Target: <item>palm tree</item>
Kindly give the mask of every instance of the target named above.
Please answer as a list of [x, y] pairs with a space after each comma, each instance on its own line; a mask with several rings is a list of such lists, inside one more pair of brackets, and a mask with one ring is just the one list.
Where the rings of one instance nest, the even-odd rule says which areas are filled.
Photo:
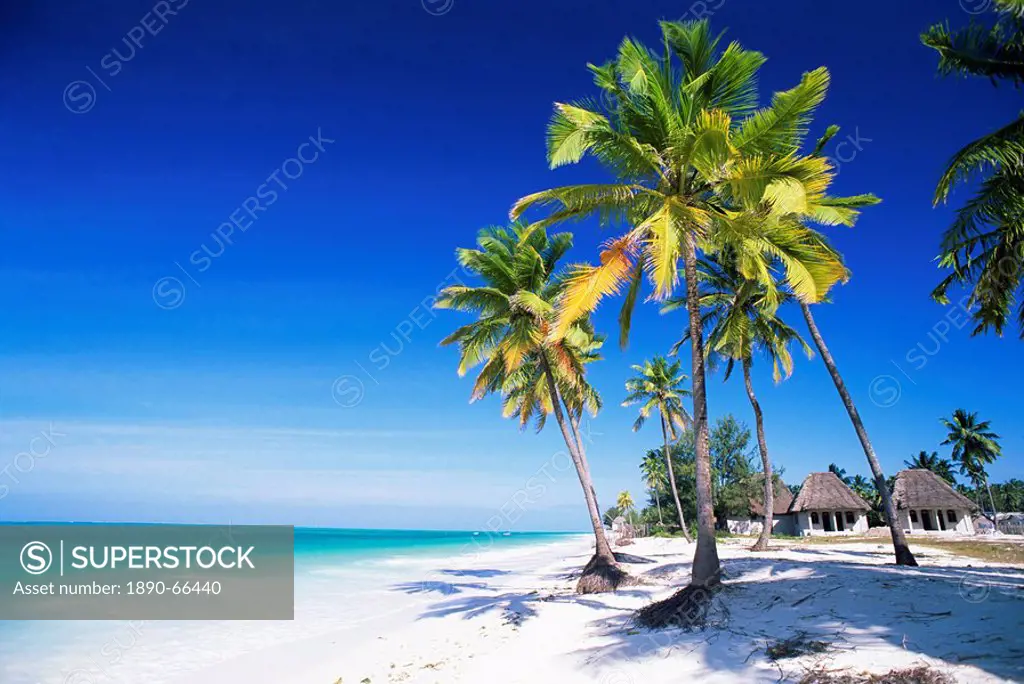
[[[773, 291], [757, 281], [744, 277], [738, 268], [733, 253], [724, 251], [718, 255], [705, 257], [700, 260], [698, 269], [701, 293], [702, 325], [706, 330], [705, 353], [710, 367], [718, 356], [726, 360], [725, 381], [729, 378], [737, 360], [741, 364], [746, 392], [755, 416], [756, 431], [763, 472], [764, 521], [759, 537], [751, 550], [762, 551], [767, 549], [773, 526], [774, 488], [773, 470], [766, 442], [762, 409], [753, 388], [751, 369], [755, 353], [760, 352], [772, 362], [775, 383], [792, 374], [793, 363], [789, 348], [791, 342], [797, 342], [810, 357], [814, 353], [798, 334], [777, 316], [779, 297]], [[666, 312], [685, 305], [683, 300], [673, 298], [661, 311]], [[687, 340], [687, 334], [679, 344]]]
[[660, 490], [661, 484], [666, 476], [664, 463], [655, 452], [649, 451], [642, 460], [640, 468], [645, 482], [650, 490], [656, 505], [659, 525], [664, 525], [660, 500]]
[[890, 490], [886, 484], [886, 478], [874, 450], [863, 422], [833, 358], [817, 326], [810, 308], [807, 302], [800, 299], [799, 303], [809, 330], [821, 357], [830, 375], [850, 418], [863, 449], [870, 468], [876, 489], [881, 497], [883, 514], [890, 531], [893, 542], [896, 561], [898, 565], [916, 566], [917, 562], [910, 549], [901, 525], [897, 517]]
[[956, 481], [952, 469], [952, 463], [946, 459], [940, 458], [937, 452], [933, 451], [929, 454], [927, 451], [921, 450], [918, 455], [909, 460], [905, 460], [904, 463], [908, 468], [925, 469], [936, 473], [951, 485], [955, 485]]
[[999, 507], [1006, 511], [1019, 511], [1024, 509], [1024, 481], [1016, 478], [1013, 478], [1001, 484], [994, 485], [996, 492], [996, 499]]
[[975, 486], [978, 493], [979, 508], [983, 510], [980, 500], [981, 485], [984, 485], [988, 493], [993, 515], [992, 519], [994, 523], [998, 518], [995, 504], [988, 481], [985, 466], [992, 464], [1001, 454], [1001, 447], [998, 442], [999, 435], [991, 431], [989, 421], [978, 421], [976, 412], [968, 412], [963, 409], [956, 409], [950, 419], [940, 419], [948, 431], [947, 438], [940, 444], [952, 446], [952, 461], [958, 465], [962, 474], [969, 478]]
[[483, 286], [450, 286], [441, 292], [434, 306], [473, 313], [477, 320], [459, 328], [442, 341], [442, 345], [458, 344], [460, 354], [459, 375], [482, 364], [473, 388], [471, 401], [499, 391], [506, 396], [505, 415], [517, 414], [524, 425], [535, 415], [541, 429], [548, 414], [554, 415], [582, 486], [595, 537], [595, 554], [587, 565], [576, 589], [581, 593], [613, 590], [627, 577], [618, 567], [604, 531], [585, 454], [574, 423], [574, 412], [587, 402], [581, 398], [591, 396], [584, 383], [583, 356], [593, 351], [594, 335], [588, 321], [580, 320], [558, 337], [550, 335], [554, 311], [552, 304], [563, 285], [554, 275], [558, 262], [572, 244], [571, 234], [564, 233], [548, 236], [546, 230], [515, 225], [508, 228], [489, 228], [479, 232], [478, 249], [457, 249], [459, 264], [483, 280]]
[[848, 479], [848, 485], [851, 489], [855, 493], [867, 502], [873, 502], [877, 493], [872, 484], [867, 478], [861, 475], [857, 475]]
[[663, 436], [663, 451], [667, 473], [682, 532], [688, 542], [692, 541], [685, 520], [678, 493], [672, 461], [671, 445], [677, 438], [675, 428], [685, 429], [690, 417], [682, 403], [682, 398], [691, 394], [684, 387], [687, 377], [680, 372], [681, 364], [678, 360], [671, 364], [663, 357], [658, 356], [642, 365], [631, 366], [638, 375], [626, 381], [627, 396], [622, 405], [628, 406], [643, 402], [640, 413], [633, 426], [633, 431], [639, 431], [653, 410], [658, 410]]
[[618, 494], [616, 505], [619, 509], [622, 515], [628, 519], [629, 518], [629, 514], [635, 510], [635, 506], [630, 493], [625, 490]]
[[[901, 525], [897, 517], [890, 490], [886, 483], [886, 478], [875, 453], [862, 419], [816, 323], [810, 305], [827, 301], [830, 285], [813, 297], [808, 297], [799, 292], [795, 293], [810, 334], [839, 394], [863, 449], [877, 490], [881, 499], [883, 514], [891, 533], [897, 565], [917, 566], [917, 562], [910, 549]], [[853, 225], [861, 208], [876, 204], [881, 201], [873, 195], [867, 194], [838, 199], [842, 211], [847, 212], [847, 225]], [[824, 236], [814, 233], [809, 236], [813, 249], [831, 250], [836, 260], [842, 263], [842, 257], [831, 248]], [[812, 152], [812, 156], [818, 156], [829, 140], [839, 132], [838, 126], [829, 126], [823, 136], [819, 138]], [[841, 279], [844, 283], [849, 275]]]
[[834, 463], [830, 463], [828, 467], [828, 471], [834, 474], [845, 484], [849, 487], [852, 481], [851, 478], [847, 475], [847, 471]]
[[[969, 303], [977, 306], [972, 315], [976, 325], [973, 335], [992, 330], [1001, 335], [1017, 298], [1024, 273], [1020, 260], [1024, 250], [1024, 116], [1020, 115], [1007, 125], [970, 143], [954, 155], [938, 184], [934, 204], [945, 203], [954, 185], [974, 184], [981, 177], [977, 193], [960, 208], [953, 223], [943, 234], [938, 263], [951, 271], [931, 294], [940, 303], [949, 304], [948, 288], [956, 283], [970, 286]], [[1024, 7], [1019, 0], [994, 0], [993, 9], [999, 13], [993, 26], [973, 24], [957, 31], [951, 31], [948, 25], [934, 25], [922, 35], [922, 42], [939, 53], [939, 73], [980, 76], [996, 84], [1001, 78], [1018, 87], [1024, 80]], [[1024, 300], [1022, 296], [1017, 307], [1020, 335], [1024, 339]]]
[[[620, 342], [625, 343], [645, 271], [654, 287], [653, 299], [666, 300], [678, 284], [678, 262], [683, 261], [691, 339], [703, 340], [697, 286], [697, 253], [732, 243], [743, 256], [744, 275], [761, 280], [770, 277], [752, 256], [767, 256], [782, 263], [787, 284], [796, 292], [812, 298], [846, 274], [827, 258], [802, 264], [817, 248], [800, 237], [802, 225], [777, 220], [780, 214], [804, 214], [839, 223], [845, 222], [846, 209], [822, 192], [832, 169], [824, 158], [796, 154], [811, 114], [824, 97], [830, 77], [824, 67], [806, 73], [795, 88], [775, 95], [770, 107], [757, 110], [756, 74], [766, 58], [733, 42], [723, 49], [720, 36], [712, 36], [708, 22], [661, 22], [664, 49], [661, 55], [628, 37], [621, 44], [616, 58], [603, 65], [590, 68], [602, 93], [601, 102], [558, 103], [548, 130], [548, 158], [552, 168], [576, 162], [591, 154], [612, 172], [616, 182], [562, 187], [536, 193], [520, 199], [510, 213], [515, 218], [534, 206], [551, 210], [541, 225], [596, 216], [604, 223], [627, 225], [627, 232], [604, 245], [598, 266], [579, 265], [569, 274], [552, 333], [554, 337], [629, 284], [620, 321]], [[714, 533], [703, 345], [691, 346], [698, 533], [690, 586], [707, 587], [719, 582], [720, 570]], [[675, 610], [667, 603], [666, 616]]]

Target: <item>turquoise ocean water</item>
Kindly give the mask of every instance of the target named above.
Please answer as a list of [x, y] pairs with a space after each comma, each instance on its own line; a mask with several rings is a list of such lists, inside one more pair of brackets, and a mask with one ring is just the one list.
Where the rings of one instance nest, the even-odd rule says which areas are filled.
[[296, 528], [295, 535], [296, 566], [300, 567], [310, 561], [322, 561], [330, 558], [341, 561], [399, 556], [424, 556], [454, 553], [471, 553], [560, 540], [581, 533], [525, 532], [491, 533], [487, 532], [312, 528]]
[[[455, 531], [295, 528], [295, 620], [252, 623], [215, 621], [139, 621], [141, 634], [128, 622], [49, 621], [23, 622], [0, 620], [0, 684], [123, 684], [127, 682], [164, 682], [168, 674], [216, 664], [220, 660], [288, 641], [309, 638], [328, 633], [355, 639], [392, 614], [421, 615], [433, 602], [446, 599], [446, 592], [425, 591], [424, 587], [464, 581], [457, 569], [469, 561], [465, 557], [480, 554], [489, 569], [505, 568], [510, 559], [529, 557], [538, 548], [580, 537], [582, 533]], [[116, 661], [106, 656], [112, 644], [121, 646]]]
[[[296, 572], [313, 566], [346, 564], [357, 561], [477, 553], [532, 544], [557, 541], [581, 533], [551, 532], [511, 532], [322, 528], [295, 527], [294, 543]], [[118, 526], [112, 523], [4, 523], [0, 525], [38, 525], [69, 524], [79, 527]], [[132, 524], [133, 528], [151, 526], [159, 528], [160, 524], [140, 523]]]

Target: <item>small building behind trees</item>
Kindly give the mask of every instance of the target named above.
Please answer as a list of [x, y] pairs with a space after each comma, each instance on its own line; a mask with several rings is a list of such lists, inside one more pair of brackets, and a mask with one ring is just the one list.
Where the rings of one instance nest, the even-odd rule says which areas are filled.
[[893, 497], [900, 523], [905, 533], [954, 534], [971, 535], [975, 533], [971, 515], [978, 508], [972, 501], [953, 489], [943, 478], [928, 469], [907, 469], [897, 473], [893, 490]]
[[790, 508], [795, 528], [800, 535], [862, 534], [868, 530], [867, 512], [871, 510], [871, 506], [846, 485], [835, 473], [830, 472], [810, 473], [802, 485]]

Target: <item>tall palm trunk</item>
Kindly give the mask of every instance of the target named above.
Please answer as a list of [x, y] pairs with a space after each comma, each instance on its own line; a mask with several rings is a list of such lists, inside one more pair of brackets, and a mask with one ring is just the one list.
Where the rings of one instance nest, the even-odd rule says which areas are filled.
[[[589, 464], [586, 457], [586, 452], [579, 431], [579, 423], [582, 417], [580, 415], [575, 421], [570, 418], [569, 422], [572, 432], [580, 457], [583, 467], [588, 479], [591, 483], [590, 487], [594, 503], [594, 511], [600, 520], [600, 508], [595, 489], [592, 483], [592, 478], [590, 475]], [[566, 405], [566, 412], [571, 413]]]
[[764, 433], [763, 420], [763, 414], [753, 388], [750, 371], [751, 367], [751, 359], [747, 356], [743, 361], [743, 369], [746, 391], [754, 413], [758, 444], [761, 457], [764, 477], [763, 497], [764, 517], [763, 526], [758, 539], [752, 547], [752, 551], [766, 551], [772, 533], [774, 512], [774, 488], [773, 473]]
[[577, 586], [577, 593], [595, 593], [615, 590], [626, 576], [618, 567], [602, 524], [588, 467], [579, 449], [579, 441], [574, 437], [571, 421], [567, 419], [562, 409], [562, 402], [553, 373], [546, 357], [542, 357], [543, 369], [551, 399], [554, 414], [573, 462], [584, 493], [595, 539], [595, 553], [585, 568]]
[[651, 490], [656, 503], [657, 511], [658, 513], [659, 525], [664, 525], [662, 514], [662, 509], [660, 505], [660, 497], [656, 487], [652, 487]]
[[692, 569], [691, 586], [706, 587], [719, 583], [721, 571], [716, 544], [711, 484], [711, 470], [709, 441], [702, 323], [699, 299], [696, 259], [696, 236], [691, 228], [684, 231], [683, 247], [685, 282], [691, 344], [693, 419], [695, 446], [696, 493], [698, 530], [697, 542]]
[[663, 433], [664, 449], [668, 476], [675, 505], [677, 510], [680, 527], [684, 536], [688, 543], [692, 541], [687, 528], [683, 511], [679, 497], [672, 462], [668, 427], [663, 410], [661, 413], [661, 421]]
[[983, 476], [983, 480], [989, 497], [992, 510], [993, 518], [993, 523], [995, 531], [998, 532], [998, 515], [987, 476]]
[[876, 488], [881, 497], [884, 516], [891, 532], [897, 565], [918, 566], [911, 551], [899, 522], [888, 486], [860, 416], [831, 355], [817, 327], [808, 305], [801, 301], [800, 305], [809, 329], [818, 350], [831, 376], [849, 415], [868, 461], [875, 483]]
[[995, 527], [996, 521], [994, 515], [991, 517], [985, 512], [983, 503], [982, 480], [980, 476], [972, 479], [972, 483], [974, 484], [976, 501], [980, 515], [992, 521]]

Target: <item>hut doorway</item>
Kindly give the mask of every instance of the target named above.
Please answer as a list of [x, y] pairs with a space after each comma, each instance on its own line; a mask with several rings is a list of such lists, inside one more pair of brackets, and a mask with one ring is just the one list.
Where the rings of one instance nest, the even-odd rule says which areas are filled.
[[833, 513], [826, 511], [823, 512], [821, 517], [822, 519], [823, 528], [825, 532], [830, 532], [834, 531], [833, 520]]
[[842, 512], [835, 512], [836, 526], [836, 530], [840, 532], [845, 531], [845, 527]]
[[923, 527], [925, 531], [935, 531], [935, 526], [934, 521], [932, 515], [932, 511], [928, 510], [921, 510], [921, 518]]

